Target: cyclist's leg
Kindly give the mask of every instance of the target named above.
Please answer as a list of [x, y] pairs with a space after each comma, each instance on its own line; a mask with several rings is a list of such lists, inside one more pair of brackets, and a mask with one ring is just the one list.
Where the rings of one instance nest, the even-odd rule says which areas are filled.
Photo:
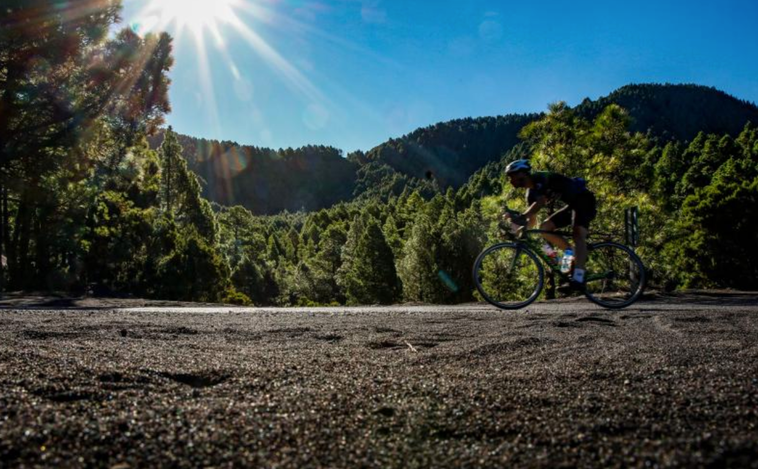
[[578, 197], [572, 208], [573, 216], [573, 238], [575, 245], [575, 269], [580, 269], [584, 272], [587, 258], [587, 250], [586, 239], [588, 234], [590, 222], [596, 217], [596, 201], [593, 193], [588, 192]]
[[[552, 231], [571, 225], [571, 212], [568, 206], [552, 214], [552, 215], [540, 225], [540, 230]], [[562, 250], [569, 249], [570, 245], [564, 238], [558, 235], [543, 233], [543, 238], [554, 246]]]
[[586, 240], [588, 232], [587, 228], [576, 223], [573, 227], [573, 237], [575, 248], [575, 268], [584, 270], [587, 258], [587, 249]]

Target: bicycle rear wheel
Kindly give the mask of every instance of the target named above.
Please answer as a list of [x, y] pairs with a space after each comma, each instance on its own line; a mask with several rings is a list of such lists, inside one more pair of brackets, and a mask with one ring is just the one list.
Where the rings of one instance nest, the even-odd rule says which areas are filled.
[[585, 296], [589, 299], [602, 307], [615, 309], [627, 307], [636, 301], [643, 292], [646, 279], [644, 266], [641, 260], [629, 247], [613, 242], [603, 242], [588, 245], [588, 257], [585, 276], [586, 280]]
[[473, 271], [473, 279], [478, 291], [484, 299], [493, 305], [503, 309], [518, 309], [527, 306], [537, 298], [543, 288], [544, 280], [544, 270], [536, 255], [524, 246], [516, 243], [501, 243], [489, 247], [479, 255], [474, 264]]

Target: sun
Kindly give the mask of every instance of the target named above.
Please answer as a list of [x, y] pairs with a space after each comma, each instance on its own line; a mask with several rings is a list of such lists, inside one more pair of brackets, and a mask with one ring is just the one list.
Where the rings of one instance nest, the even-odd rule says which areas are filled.
[[214, 30], [222, 23], [233, 22], [236, 18], [235, 7], [239, 6], [240, 0], [151, 0], [146, 10], [157, 17], [159, 23], [165, 25], [174, 22], [181, 29], [186, 28], [198, 35], [202, 34], [204, 29]]
[[139, 4], [128, 25], [138, 36], [166, 31], [175, 39], [177, 62], [195, 62], [197, 67], [195, 75], [199, 82], [203, 105], [207, 111], [217, 135], [221, 135], [220, 117], [216, 103], [216, 90], [213, 82], [215, 70], [219, 69], [219, 64], [225, 64], [233, 81], [226, 83], [225, 87], [231, 86], [243, 101], [251, 99], [252, 84], [250, 74], [236, 64], [233, 53], [239, 53], [241, 45], [246, 45], [282, 78], [284, 83], [307, 102], [303, 119], [308, 126], [322, 127], [328, 118], [328, 100], [310, 79], [259, 34], [254, 26], [255, 22], [299, 27], [299, 24], [279, 15], [269, 6], [275, 1], [245, 0], [124, 0]]

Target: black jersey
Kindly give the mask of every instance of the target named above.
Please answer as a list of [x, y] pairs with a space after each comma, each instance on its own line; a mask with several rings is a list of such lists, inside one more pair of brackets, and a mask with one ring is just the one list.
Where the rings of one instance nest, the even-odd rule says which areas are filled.
[[570, 178], [557, 173], [549, 172], [536, 172], [531, 175], [535, 184], [534, 189], [527, 190], [527, 200], [529, 204], [534, 203], [539, 197], [544, 196], [551, 200], [559, 200], [571, 206], [578, 196], [589, 191], [586, 186], [586, 181], [581, 178]]

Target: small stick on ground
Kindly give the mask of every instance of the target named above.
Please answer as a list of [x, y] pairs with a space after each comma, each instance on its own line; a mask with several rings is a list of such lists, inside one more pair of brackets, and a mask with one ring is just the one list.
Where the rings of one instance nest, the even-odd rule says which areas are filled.
[[406, 340], [407, 341], [404, 341], [408, 346], [411, 350], [412, 351], [417, 353], [418, 351], [413, 345]]

